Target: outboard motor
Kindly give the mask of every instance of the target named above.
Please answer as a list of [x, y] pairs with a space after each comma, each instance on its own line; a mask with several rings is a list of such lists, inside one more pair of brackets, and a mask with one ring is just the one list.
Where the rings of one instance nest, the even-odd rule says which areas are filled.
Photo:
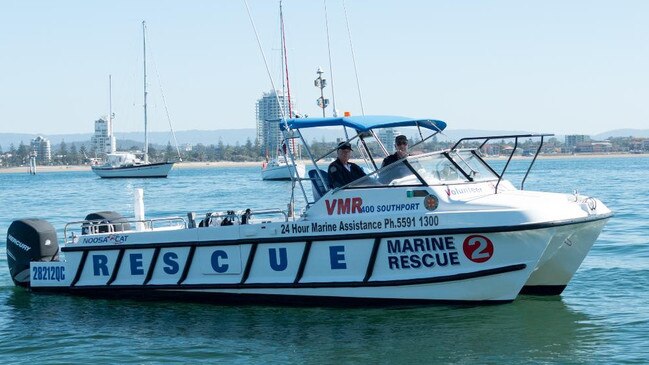
[[[92, 233], [99, 233], [118, 232], [132, 229], [131, 226], [124, 217], [122, 217], [119, 213], [111, 211], [104, 211], [100, 212], [89, 213], [84, 219], [88, 221], [96, 221], [100, 223]], [[86, 234], [90, 232], [91, 225], [84, 225], [82, 234]]]
[[59, 257], [59, 247], [55, 228], [48, 222], [44, 220], [35, 219], [24, 219], [13, 221], [7, 232], [6, 248], [8, 264], [11, 277], [16, 285], [25, 287], [29, 287], [30, 279], [30, 261], [37, 261], [45, 262], [52, 261], [58, 261]]

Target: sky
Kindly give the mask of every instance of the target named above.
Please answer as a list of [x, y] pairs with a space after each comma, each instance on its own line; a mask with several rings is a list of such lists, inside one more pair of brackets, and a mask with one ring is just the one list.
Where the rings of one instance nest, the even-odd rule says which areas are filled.
[[[477, 1], [425, 0], [283, 0], [291, 94], [298, 113], [322, 116], [315, 100], [321, 95], [312, 83], [320, 66], [329, 82], [324, 92], [340, 112], [349, 111], [352, 115], [381, 114], [440, 119], [448, 123], [447, 129], [507, 130], [562, 134], [596, 134], [619, 128], [649, 129], [649, 1], [547, 0], [542, 1], [492, 0]], [[142, 20], [147, 21], [147, 51], [150, 131], [170, 131], [161, 95], [163, 94], [174, 130], [211, 130], [255, 127], [255, 101], [273, 88], [243, 0], [150, 0], [70, 1], [1, 0], [0, 13], [0, 132], [44, 134], [92, 133], [95, 120], [109, 112], [109, 78], [112, 74], [112, 110], [115, 114], [115, 132], [143, 131]], [[278, 0], [247, 0], [276, 87], [281, 89], [281, 62]], [[326, 46], [328, 24], [330, 47]], [[326, 115], [334, 113], [331, 104]]]

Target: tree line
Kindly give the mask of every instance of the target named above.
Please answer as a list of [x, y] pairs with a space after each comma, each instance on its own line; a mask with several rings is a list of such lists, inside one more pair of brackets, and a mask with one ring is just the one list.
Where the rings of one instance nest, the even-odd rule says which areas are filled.
[[[240, 162], [253, 161], [261, 161], [272, 156], [268, 156], [263, 152], [257, 140], [253, 142], [249, 137], [244, 145], [237, 142], [235, 145], [224, 144], [221, 140], [216, 144], [198, 144], [177, 151], [169, 142], [166, 146], [154, 145], [149, 145], [149, 159], [154, 162], [161, 161], [172, 161], [205, 162], [228, 161]], [[81, 165], [91, 163], [93, 158], [102, 158], [88, 144], [79, 142], [69, 143], [63, 142], [51, 148], [51, 159], [48, 163], [37, 159], [37, 163], [41, 165]], [[0, 145], [0, 166], [5, 167], [28, 165], [32, 147], [21, 142], [16, 148], [12, 143], [6, 153]], [[318, 141], [313, 139], [308, 147], [312, 154], [317, 157], [323, 156], [330, 151], [329, 157], [335, 157], [335, 150], [337, 142]], [[613, 146], [613, 151], [620, 152], [638, 149], [637, 144], [639, 139], [631, 137], [618, 137], [607, 139]], [[434, 137], [416, 147], [416, 152], [422, 153], [436, 151], [449, 148], [455, 143], [448, 141], [439, 141]], [[534, 150], [538, 145], [538, 141], [527, 140], [520, 141], [518, 147], [523, 150]], [[564, 145], [555, 138], [551, 138], [543, 145], [546, 151], [559, 148]], [[128, 146], [118, 145], [118, 150], [136, 153], [142, 149], [141, 144]], [[376, 142], [368, 142], [367, 146], [374, 155], [382, 155], [382, 151]], [[511, 146], [513, 142], [502, 140], [494, 143], [504, 146]], [[464, 147], [477, 147], [477, 141], [465, 145]], [[360, 157], [360, 153], [356, 152], [354, 157]], [[414, 145], [415, 141], [410, 140], [410, 146]]]
[[[169, 143], [165, 146], [149, 144], [149, 160], [156, 162], [161, 161], [179, 161], [179, 154], [182, 161], [208, 162], [215, 161], [260, 161], [265, 158], [260, 151], [260, 147], [258, 141], [252, 142], [249, 137], [244, 145], [238, 143], [234, 145], [224, 144], [221, 140], [215, 145], [198, 144], [179, 151]], [[78, 165], [89, 164], [93, 159], [103, 157], [86, 143], [67, 143], [63, 141], [51, 148], [51, 159], [48, 163], [37, 157], [37, 164], [56, 165]], [[0, 147], [0, 167], [10, 167], [27, 165], [32, 151], [31, 146], [21, 141], [17, 148], [13, 143], [6, 152]], [[128, 147], [118, 145], [118, 150], [131, 152], [136, 154], [142, 150], [142, 146], [132, 145]]]

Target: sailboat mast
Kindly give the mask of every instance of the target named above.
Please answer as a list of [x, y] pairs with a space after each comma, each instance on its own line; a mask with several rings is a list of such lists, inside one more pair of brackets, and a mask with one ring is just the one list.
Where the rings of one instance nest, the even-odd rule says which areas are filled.
[[[283, 78], [282, 82], [283, 86], [282, 93], [283, 100], [287, 100], [285, 99], [288, 98], [288, 119], [293, 118], [293, 112], [292, 108], [289, 77], [288, 68], [288, 63], [286, 41], [284, 22], [282, 4], [280, 0], [280, 23], [281, 37], [282, 59], [282, 78]], [[295, 151], [295, 140], [290, 138], [288, 149], [289, 147], [294, 154]], [[286, 85], [286, 94], [284, 88], [284, 81]], [[283, 109], [285, 104], [280, 107]]]
[[110, 153], [114, 153], [116, 151], [116, 147], [112, 137], [113, 135], [113, 126], [112, 99], [112, 75], [109, 74], [109, 104], [108, 127], [108, 133], [110, 145]]
[[292, 118], [293, 114], [290, 95], [290, 86], [288, 70], [288, 66], [287, 51], [284, 24], [282, 4], [280, 0], [280, 22], [281, 32], [282, 52], [283, 78], [286, 83], [286, 89], [288, 100], [288, 107], [289, 111], [288, 115], [288, 119]]
[[143, 37], [143, 75], [144, 89], [144, 102], [143, 106], [144, 110], [144, 163], [148, 164], [149, 161], [148, 156], [148, 136], [147, 113], [147, 84], [146, 79], [147, 75], [146, 68], [146, 25], [145, 21], [142, 21]]

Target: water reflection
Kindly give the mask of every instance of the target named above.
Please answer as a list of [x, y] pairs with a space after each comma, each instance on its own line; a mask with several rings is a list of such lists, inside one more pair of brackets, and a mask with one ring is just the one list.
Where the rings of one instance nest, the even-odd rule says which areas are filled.
[[[646, 218], [649, 214], [649, 202], [636, 198], [646, 193], [645, 185], [636, 183], [648, 180], [647, 158], [625, 159], [580, 159], [538, 160], [526, 183], [525, 189], [570, 192], [577, 187], [581, 193], [597, 196], [616, 212], [561, 298], [521, 297], [512, 304], [483, 307], [426, 307], [387, 309], [352, 309], [257, 307], [227, 307], [186, 303], [95, 300], [62, 296], [36, 295], [14, 287], [8, 274], [4, 237], [11, 220], [20, 217], [43, 217], [55, 225], [61, 239], [64, 222], [77, 220], [94, 211], [113, 210], [126, 215], [132, 214], [132, 189], [145, 188], [146, 216], [182, 215], [187, 211], [202, 212], [242, 208], [285, 207], [290, 195], [290, 182], [261, 182], [258, 168], [189, 169], [176, 171], [167, 179], [100, 180], [90, 172], [45, 173], [30, 177], [26, 174], [0, 174], [0, 197], [7, 209], [0, 211], [0, 355], [0, 362], [77, 363], [81, 359], [108, 364], [161, 362], [296, 363], [317, 362], [374, 363], [585, 363], [626, 362], [647, 363], [646, 334], [649, 328], [649, 313], [644, 309], [649, 299], [649, 273]], [[510, 177], [522, 177], [525, 170], [514, 165]]]
[[143, 358], [164, 358], [171, 361], [175, 358], [184, 362], [209, 359], [240, 363], [273, 361], [314, 362], [410, 363], [414, 362], [455, 363], [536, 361], [589, 362], [596, 343], [601, 342], [599, 329], [585, 314], [572, 310], [559, 299], [527, 297], [506, 305], [467, 307], [433, 306], [404, 308], [350, 309], [265, 307], [261, 306], [238, 307], [168, 302], [152, 302], [97, 300], [65, 296], [35, 295], [20, 289], [8, 291], [1, 305], [5, 324], [0, 327], [0, 346], [15, 358], [45, 355], [52, 351], [51, 342], [54, 336], [59, 343], [74, 347], [67, 349], [56, 346], [60, 356], [76, 359], [82, 351], [110, 350], [113, 356], [123, 362], [138, 362]]

